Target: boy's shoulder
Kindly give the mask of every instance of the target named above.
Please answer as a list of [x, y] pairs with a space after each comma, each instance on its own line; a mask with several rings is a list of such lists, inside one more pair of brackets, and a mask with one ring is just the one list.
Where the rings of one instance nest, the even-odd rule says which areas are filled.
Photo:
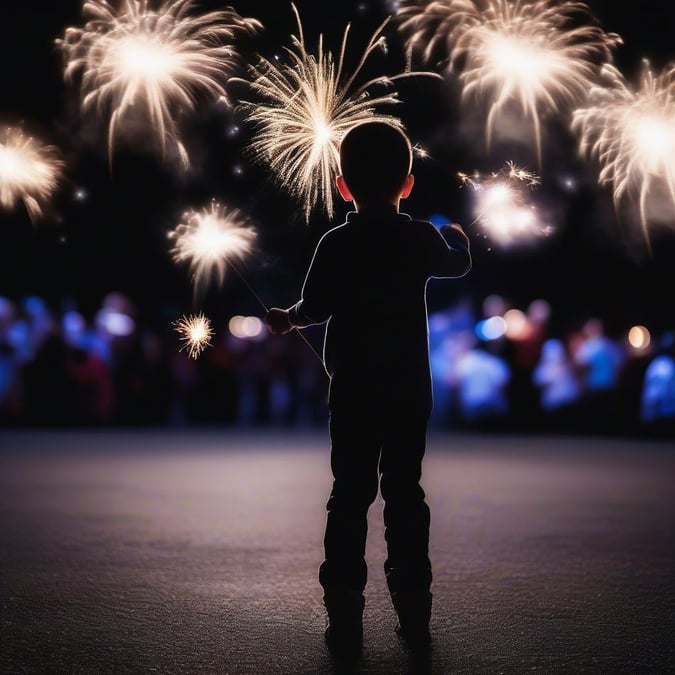
[[412, 216], [405, 212], [393, 210], [383, 211], [367, 211], [363, 213], [352, 212], [348, 213], [345, 221], [340, 225], [329, 230], [329, 232], [344, 229], [351, 231], [371, 224], [386, 227], [394, 227], [430, 229], [434, 230], [436, 227], [428, 220], [423, 218]]
[[334, 242], [338, 240], [347, 233], [346, 230], [348, 223], [344, 221], [344, 223], [334, 226], [328, 229], [319, 239], [318, 244], [326, 244]]
[[439, 236], [438, 229], [429, 220], [414, 217], [402, 212], [393, 212], [387, 219], [372, 219], [367, 217], [360, 217], [356, 214], [350, 213], [344, 222], [328, 229], [320, 238], [318, 244], [325, 246], [338, 246], [341, 242], [347, 245], [354, 238], [360, 238], [364, 227], [368, 229], [374, 226], [379, 231], [381, 227], [385, 231], [397, 231], [406, 238], [419, 239], [426, 241], [430, 237]]

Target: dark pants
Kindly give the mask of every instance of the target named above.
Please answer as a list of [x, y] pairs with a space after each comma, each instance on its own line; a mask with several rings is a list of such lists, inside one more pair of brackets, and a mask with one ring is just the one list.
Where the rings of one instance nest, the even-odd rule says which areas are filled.
[[431, 396], [426, 387], [397, 388], [398, 395], [379, 387], [340, 386], [334, 380], [331, 384], [330, 410], [331, 466], [334, 480], [327, 506], [327, 518], [324, 542], [325, 558], [320, 567], [319, 580], [324, 589], [343, 588], [362, 591], [366, 585], [367, 573], [365, 554], [368, 509], [376, 497], [379, 485], [384, 502], [384, 519], [387, 556], [384, 567], [389, 591], [412, 590], [425, 590], [430, 587], [432, 576], [428, 551], [430, 514], [420, 482], [422, 462], [425, 450], [427, 426], [431, 410]]

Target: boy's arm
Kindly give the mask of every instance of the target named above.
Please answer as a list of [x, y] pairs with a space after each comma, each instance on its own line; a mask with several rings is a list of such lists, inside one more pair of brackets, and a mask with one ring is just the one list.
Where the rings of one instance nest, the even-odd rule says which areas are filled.
[[472, 264], [469, 239], [459, 224], [454, 223], [450, 225], [443, 225], [439, 231], [430, 224], [429, 229], [429, 248], [430, 276], [442, 278], [453, 277], [462, 277], [470, 271]]
[[279, 334], [287, 333], [294, 327], [300, 328], [327, 321], [332, 312], [331, 307], [332, 285], [335, 281], [330, 273], [332, 256], [329, 252], [329, 246], [326, 242], [326, 235], [324, 235], [317, 246], [311, 262], [304, 282], [300, 300], [294, 305], [287, 309], [271, 308], [266, 317], [266, 322], [272, 333]]
[[331, 245], [325, 234], [317, 245], [304, 282], [300, 300], [289, 309], [289, 319], [293, 326], [300, 327], [323, 323], [329, 319], [332, 312], [332, 287], [336, 280], [331, 273], [332, 264], [335, 259], [335, 254], [330, 252]]

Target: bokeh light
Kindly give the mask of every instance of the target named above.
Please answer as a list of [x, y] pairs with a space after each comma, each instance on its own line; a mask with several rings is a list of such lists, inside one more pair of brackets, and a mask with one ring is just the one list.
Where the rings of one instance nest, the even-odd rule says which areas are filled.
[[647, 349], [651, 342], [651, 335], [649, 329], [641, 325], [635, 325], [630, 328], [627, 335], [627, 339], [630, 346], [637, 351], [643, 351]]

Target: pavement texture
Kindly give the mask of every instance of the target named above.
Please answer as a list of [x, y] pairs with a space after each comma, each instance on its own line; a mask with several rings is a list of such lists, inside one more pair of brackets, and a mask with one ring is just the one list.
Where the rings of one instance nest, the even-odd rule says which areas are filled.
[[417, 660], [399, 645], [382, 567], [385, 555], [380, 500], [370, 510], [364, 649], [357, 664], [332, 661], [323, 642], [324, 615], [317, 578], [330, 477], [327, 433], [243, 432], [212, 430], [5, 430], [0, 433], [0, 673], [205, 673], [241, 675], [360, 673], [498, 674], [675, 673], [675, 442], [630, 439], [461, 434], [430, 435], [422, 480], [432, 512], [431, 555], [434, 573], [433, 646], [429, 659]]

